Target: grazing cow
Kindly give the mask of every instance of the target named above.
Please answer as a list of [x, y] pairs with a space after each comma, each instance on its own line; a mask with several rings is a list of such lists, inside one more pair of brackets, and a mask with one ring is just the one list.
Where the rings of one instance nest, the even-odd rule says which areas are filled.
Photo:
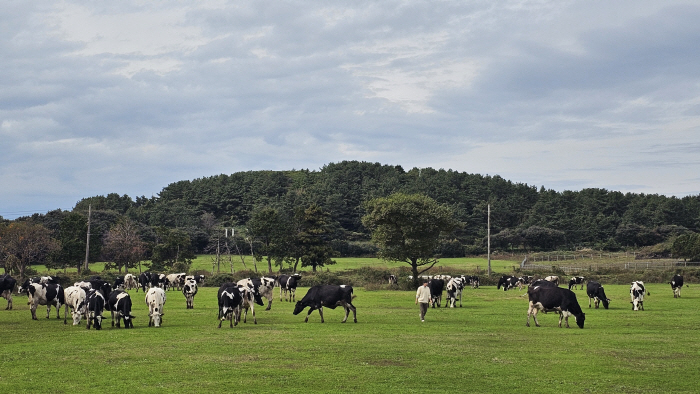
[[25, 280], [22, 285], [20, 285], [17, 291], [17, 294], [23, 294], [23, 293], [27, 294], [29, 285], [32, 284], [39, 284], [41, 279], [40, 277], [32, 277]]
[[674, 298], [680, 298], [681, 296], [681, 290], [683, 286], [684, 282], [683, 276], [681, 275], [675, 274], [670, 283], [674, 294]]
[[439, 308], [441, 305], [442, 297], [442, 293], [444, 289], [445, 283], [443, 279], [430, 279], [428, 283], [428, 287], [430, 288], [431, 296], [431, 304], [434, 309], [436, 304]]
[[172, 274], [169, 274], [166, 276], [167, 286], [172, 289], [181, 290], [182, 286], [183, 286], [185, 281], [186, 273], [176, 273]]
[[543, 279], [545, 280], [553, 283], [557, 286], [559, 286], [559, 277], [557, 276], [548, 276]]
[[167, 290], [168, 282], [167, 277], [166, 275], [161, 273], [161, 274], [152, 273], [150, 276], [150, 287], [159, 287], [165, 290]]
[[115, 327], [115, 315], [116, 317], [116, 327], [120, 329], [120, 322], [123, 317], [125, 328], [133, 328], [133, 321], [134, 317], [131, 313], [132, 303], [129, 294], [122, 290], [114, 290], [109, 294], [105, 308], [111, 312], [112, 322], [112, 327]]
[[125, 274], [124, 277], [124, 288], [125, 290], [138, 289], [139, 286], [135, 276], [131, 274]]
[[481, 287], [480, 286], [480, 280], [478, 276], [468, 276], [468, 283], [471, 284], [471, 285], [473, 289]]
[[125, 281], [124, 280], [124, 276], [117, 276], [113, 285], [112, 286], [113, 289], [118, 290], [116, 289], [123, 290], [124, 290], [124, 285]]
[[503, 275], [499, 280], [497, 285], [497, 289], [500, 289], [502, 285], [504, 291], [517, 287], [522, 291], [523, 282], [517, 277], [507, 275]]
[[323, 306], [334, 309], [338, 306], [343, 306], [345, 312], [345, 316], [341, 323], [346, 323], [350, 310], [352, 310], [354, 318], [354, 322], [357, 323], [356, 313], [356, 309], [352, 302], [355, 297], [351, 286], [341, 285], [317, 285], [310, 288], [302, 300], [297, 302], [294, 309], [293, 314], [297, 315], [307, 307], [310, 308], [305, 320], [307, 323], [309, 315], [318, 308], [321, 318], [321, 322], [324, 323], [323, 312]]
[[540, 326], [536, 316], [539, 310], [546, 312], [551, 311], [555, 311], [559, 313], [559, 327], [561, 328], [563, 317], [566, 323], [566, 328], [569, 328], [568, 319], [569, 316], [574, 316], [577, 324], [580, 328], [584, 328], [585, 315], [582, 311], [577, 301], [576, 295], [573, 291], [558, 287], [532, 286], [528, 288], [529, 305], [526, 326], [529, 327], [530, 316], [532, 315], [536, 326]]
[[[245, 286], [250, 288], [252, 284], [253, 291], [257, 297], [265, 297], [268, 301], [268, 305], [265, 310], [270, 310], [273, 298], [273, 290], [276, 279], [273, 277], [263, 277], [259, 278], [248, 278], [237, 281], [237, 285]], [[256, 304], [259, 301], [256, 297]]]
[[[151, 287], [151, 273], [147, 271], [140, 274], [139, 279], [139, 284], [144, 293], [148, 290], [147, 289]], [[138, 292], [138, 288], [137, 286], [136, 292]]]
[[64, 309], [64, 324], [67, 324], [67, 312], [70, 307], [74, 326], [80, 324], [82, 317], [86, 312], [86, 293], [84, 289], [78, 286], [70, 286], [64, 290], [64, 294], [66, 306]]
[[91, 284], [91, 288], [100, 291], [104, 297], [108, 297], [109, 295], [112, 291], [113, 290], [110, 283], [106, 281], [104, 281], [100, 279], [92, 279], [89, 283]]
[[[633, 303], [633, 311], [638, 311], [639, 309], [644, 310], [643, 301], [644, 301], [645, 289], [643, 281], [636, 281], [632, 282], [630, 290], [631, 300], [632, 305]], [[649, 295], [648, 291], [646, 295]]]
[[13, 307], [13, 298], [12, 294], [16, 285], [17, 281], [9, 275], [3, 274], [0, 278], [0, 296], [4, 297], [8, 301], [7, 305], [6, 310], [11, 310]]
[[570, 291], [571, 290], [573, 286], [573, 289], [576, 290], [576, 286], [580, 286], [581, 291], [583, 289], [584, 281], [585, 278], [582, 276], [575, 276], [570, 279], [568, 287]]
[[57, 318], [60, 318], [60, 307], [65, 304], [64, 290], [59, 284], [52, 284], [30, 283], [28, 279], [21, 287], [26, 290], [28, 297], [28, 304], [32, 306], [30, 308], [33, 320], [38, 320], [36, 316], [36, 310], [38, 305], [47, 305], [47, 314], [46, 318], [49, 318], [51, 306], [54, 305], [57, 310]]
[[219, 289], [217, 294], [219, 310], [218, 318], [219, 322], [218, 328], [221, 328], [222, 322], [229, 319], [231, 328], [238, 324], [240, 317], [241, 307], [243, 302], [243, 298], [240, 292], [238, 285], [228, 282], [230, 283], [224, 283]]
[[608, 309], [610, 300], [605, 294], [603, 286], [598, 282], [592, 280], [587, 282], [586, 288], [589, 299], [589, 309], [591, 306], [591, 299], [594, 299], [595, 309], [598, 309], [601, 301], [603, 303], [604, 309]]
[[105, 298], [103, 294], [99, 290], [91, 289], [87, 294], [87, 302], [86, 300], [87, 307], [87, 312], [86, 316], [87, 324], [88, 331], [92, 325], [97, 330], [101, 330], [102, 326], [101, 325], [103, 317], [103, 312], [105, 308], [106, 304]]
[[[257, 321], [254, 309], [254, 304], [264, 305], [262, 299], [256, 292], [254, 288], [240, 285], [237, 285], [242, 298], [242, 302], [240, 307], [243, 313], [243, 322], [246, 323], [247, 321], [247, 314], [249, 309], [251, 310], [254, 320], [254, 324], [257, 324]], [[240, 315], [239, 320], [240, 322]]]
[[548, 287], [557, 287], [557, 286], [554, 282], [548, 281], [544, 279], [539, 279], [537, 280], [536, 280], [529, 285], [529, 287], [541, 286]]
[[60, 284], [60, 278], [57, 276], [43, 276], [41, 277], [40, 278], [39, 283], [46, 284]]
[[462, 307], [462, 292], [465, 284], [464, 279], [458, 277], [454, 277], [447, 283], [446, 288], [447, 297], [446, 308], [449, 304], [450, 308], [455, 308], [456, 300], [459, 299], [460, 307]]
[[186, 299], [186, 309], [193, 309], [193, 300], [198, 291], [198, 287], [197, 282], [193, 279], [187, 279], [182, 287], [182, 292]]
[[[284, 300], [291, 302], [295, 301], [295, 293], [298, 283], [301, 279], [301, 275], [296, 273], [290, 276], [286, 275], [281, 275], [277, 278], [277, 282], [280, 287], [280, 302], [282, 299], [282, 295], [284, 292]], [[286, 297], [289, 292], [289, 298]]]
[[165, 292], [162, 288], [156, 287], [152, 287], [147, 293], [145, 299], [146, 304], [149, 309], [149, 321], [148, 326], [160, 327], [162, 322], [163, 310], [164, 303], [166, 302], [166, 297]]
[[519, 278], [523, 285], [528, 285], [532, 283], [534, 279], [534, 277], [532, 276], [524, 275]]
[[398, 283], [397, 276], [392, 274], [390, 274], [388, 278], [388, 283], [391, 285], [397, 285]]

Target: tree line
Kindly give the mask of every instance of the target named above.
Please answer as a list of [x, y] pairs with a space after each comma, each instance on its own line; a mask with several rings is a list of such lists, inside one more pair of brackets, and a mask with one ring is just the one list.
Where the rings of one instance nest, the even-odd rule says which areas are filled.
[[[116, 193], [83, 198], [69, 211], [58, 210], [2, 222], [0, 226], [0, 256], [14, 264], [32, 264], [46, 261], [57, 266], [78, 266], [84, 259], [89, 206], [92, 235], [89, 260], [109, 261], [115, 268], [133, 268], [135, 259], [149, 259], [156, 268], [171, 269], [186, 267], [196, 253], [228, 252], [252, 256], [267, 263], [269, 270], [275, 264], [281, 267], [321, 267], [332, 262], [335, 256], [374, 256], [381, 252], [372, 238], [372, 230], [362, 222], [368, 211], [367, 202], [397, 194], [425, 196], [448, 208], [456, 225], [441, 233], [434, 256], [455, 257], [486, 253], [487, 208], [491, 209], [491, 244], [494, 249], [509, 251], [533, 251], [589, 247], [609, 251], [653, 245], [697, 233], [700, 226], [700, 196], [670, 197], [654, 194], [625, 193], [594, 188], [561, 192], [507, 180], [500, 177], [429, 168], [414, 168], [407, 171], [400, 166], [354, 161], [325, 164], [320, 170], [250, 171], [180, 181], [165, 186], [157, 196], [133, 198]], [[8, 230], [19, 231], [44, 231], [30, 226], [41, 226], [51, 241], [40, 250], [24, 256], [15, 253], [10, 258]], [[139, 241], [125, 253], [124, 239], [130, 236]]]

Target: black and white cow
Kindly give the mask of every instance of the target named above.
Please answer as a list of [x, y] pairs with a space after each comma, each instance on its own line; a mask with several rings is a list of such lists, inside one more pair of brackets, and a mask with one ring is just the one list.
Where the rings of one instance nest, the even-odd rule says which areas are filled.
[[575, 276], [570, 279], [568, 287], [570, 291], [571, 290], [573, 286], [573, 289], [576, 290], [576, 286], [580, 286], [581, 291], [583, 289], [584, 281], [585, 278], [582, 276]]
[[431, 296], [431, 303], [433, 309], [436, 305], [439, 307], [441, 306], [442, 296], [443, 291], [445, 286], [445, 283], [443, 279], [437, 279], [433, 278], [428, 281], [428, 287], [430, 288]]
[[[297, 273], [290, 276], [286, 275], [280, 275], [276, 280], [280, 287], [280, 301], [282, 301], [283, 292], [285, 301], [294, 302], [295, 300], [295, 294], [298, 283], [301, 279], [301, 275]], [[289, 298], [287, 296], [289, 292]]]
[[47, 305], [47, 314], [46, 318], [49, 318], [51, 306], [54, 305], [57, 310], [57, 318], [60, 319], [60, 307], [65, 304], [64, 290], [59, 284], [53, 284], [31, 283], [28, 280], [20, 287], [26, 290], [33, 320], [38, 320], [36, 316], [36, 310], [38, 305]]
[[43, 276], [41, 277], [40, 278], [39, 283], [48, 284], [60, 284], [60, 278], [57, 276]]
[[91, 288], [99, 291], [102, 292], [103, 296], [106, 298], [110, 295], [113, 289], [112, 288], [110, 283], [106, 281], [99, 279], [92, 279], [88, 282], [91, 284]]
[[540, 326], [537, 319], [537, 315], [538, 311], [555, 311], [559, 313], [559, 325], [560, 329], [564, 318], [568, 329], [569, 328], [568, 319], [569, 316], [574, 316], [577, 324], [580, 328], [584, 328], [585, 315], [582, 311], [578, 303], [575, 293], [570, 290], [558, 287], [536, 286], [530, 286], [528, 289], [529, 305], [526, 326], [530, 327], [530, 316], [532, 316], [536, 325]]
[[122, 290], [114, 290], [109, 294], [105, 308], [111, 312], [112, 320], [112, 327], [115, 327], [115, 315], [116, 317], [116, 327], [120, 329], [120, 322], [123, 318], [125, 328], [133, 328], [133, 321], [134, 317], [131, 313], [132, 306], [132, 302], [128, 293]]
[[499, 280], [497, 285], [497, 289], [503, 288], [504, 291], [518, 287], [522, 291], [523, 282], [518, 277], [506, 275], [503, 275]]
[[674, 298], [680, 298], [681, 296], [681, 290], [683, 286], [684, 282], [684, 279], [682, 275], [676, 274], [672, 279], [670, 283], [672, 287]]
[[149, 321], [148, 326], [160, 327], [162, 322], [163, 310], [164, 305], [166, 301], [166, 296], [165, 291], [161, 288], [157, 287], [153, 287], [149, 289], [145, 297], [145, 302], [149, 309]]
[[139, 286], [135, 276], [132, 274], [128, 273], [124, 275], [124, 288], [125, 290], [138, 289]]
[[462, 294], [465, 284], [465, 279], [458, 277], [452, 277], [446, 286], [446, 290], [447, 298], [446, 307], [449, 305], [450, 308], [455, 308], [456, 300], [459, 299], [459, 306], [462, 307]]
[[231, 329], [232, 328], [239, 323], [241, 308], [243, 302], [243, 298], [240, 292], [240, 290], [237, 284], [228, 282], [230, 283], [224, 283], [219, 289], [217, 294], [219, 311], [218, 315], [219, 323], [218, 328], [221, 328], [222, 322], [225, 320], [229, 320]]
[[595, 308], [598, 309], [601, 302], [603, 303], [604, 309], [608, 309], [610, 301], [605, 294], [603, 286], [598, 282], [590, 280], [588, 281], [586, 286], [587, 294], [589, 298], [589, 309], [591, 306], [591, 300], [594, 299]]
[[151, 273], [150, 278], [150, 287], [159, 287], [162, 289], [167, 290], [168, 284], [167, 276], [163, 273], [159, 274], [155, 273]]
[[106, 302], [104, 295], [99, 291], [95, 289], [91, 289], [87, 294], [87, 298], [86, 302], [87, 306], [86, 311], [87, 329], [89, 330], [92, 325], [97, 330], [101, 330], [101, 325], [103, 317], [103, 311], [105, 310]]
[[548, 281], [544, 279], [537, 279], [530, 284], [529, 287], [541, 286], [550, 287], [557, 287], [557, 286], [554, 282]]
[[70, 286], [64, 290], [64, 295], [66, 306], [64, 309], [64, 324], [67, 324], [67, 312], [70, 307], [74, 326], [80, 324], [82, 316], [86, 314], [86, 293], [84, 289], [78, 286]]
[[113, 289], [118, 290], [116, 289], [123, 290], [124, 290], [125, 285], [124, 287], [125, 282], [124, 280], [124, 276], [117, 276], [113, 285], [112, 286]]
[[[248, 278], [240, 280], [236, 284], [248, 287], [252, 286], [255, 291], [256, 296], [265, 297], [268, 301], [268, 305], [265, 310], [270, 310], [273, 298], [274, 298], [273, 291], [276, 279], [273, 277], [263, 277], [259, 278]], [[256, 298], [256, 304], [258, 301]]]
[[[144, 272], [139, 275], [139, 285], [144, 293], [148, 290], [147, 289], [151, 287], [151, 273], [147, 271], [148, 272]], [[138, 292], [138, 288], [137, 286], [136, 292]]]
[[169, 274], [166, 276], [167, 286], [168, 287], [172, 290], [172, 289], [181, 290], [182, 286], [184, 285], [185, 279], [187, 275], [186, 273], [175, 273], [173, 274]]
[[205, 280], [205, 275], [190, 275], [185, 278], [186, 279], [191, 278], [196, 281], [197, 284], [199, 284], [203, 281]]
[[643, 281], [636, 281], [632, 282], [630, 290], [631, 302], [633, 306], [633, 311], [638, 311], [639, 309], [644, 310], [643, 304], [645, 292], [649, 295], [645, 288]]
[[13, 296], [12, 294], [16, 285], [17, 281], [8, 274], [3, 274], [0, 278], [0, 295], [8, 301], [7, 305], [6, 310], [11, 310], [13, 307]]
[[[263, 306], [264, 304], [261, 297], [256, 292], [255, 288], [239, 285], [238, 284], [239, 291], [243, 300], [240, 307], [243, 314], [243, 322], [246, 323], [248, 310], [250, 309], [254, 320], [254, 324], [257, 324], [257, 321], [254, 309], [254, 305], [256, 304]], [[240, 316], [239, 319], [240, 322]]]
[[557, 286], [559, 286], [559, 277], [557, 276], [548, 276], [543, 279], [545, 280], [553, 283]]
[[398, 283], [397, 276], [392, 274], [391, 273], [388, 277], [388, 281], [389, 285], [397, 285]]
[[352, 310], [355, 324], [357, 323], [356, 312], [356, 308], [351, 302], [355, 298], [352, 286], [342, 285], [317, 285], [310, 288], [304, 297], [295, 304], [293, 314], [297, 315], [307, 307], [310, 308], [305, 320], [307, 323], [309, 315], [318, 308], [321, 318], [321, 322], [324, 323], [323, 311], [323, 307], [334, 309], [338, 306], [343, 306], [345, 312], [345, 316], [342, 322], [346, 323], [350, 310]]
[[468, 282], [472, 287], [473, 289], [481, 287], [480, 286], [480, 280], [478, 276], [467, 276], [468, 280]]
[[519, 278], [523, 285], [528, 285], [530, 284], [534, 281], [534, 277], [532, 276], [524, 275]]
[[182, 287], [182, 292], [186, 299], [186, 309], [193, 309], [193, 300], [198, 291], [198, 286], [196, 281], [192, 278], [193, 279], [187, 279]]

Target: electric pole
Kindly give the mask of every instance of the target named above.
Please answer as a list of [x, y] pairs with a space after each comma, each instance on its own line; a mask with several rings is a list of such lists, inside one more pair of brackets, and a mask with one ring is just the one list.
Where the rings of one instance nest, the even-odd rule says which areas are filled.
[[84, 271], [88, 270], [89, 247], [90, 237], [90, 232], [91, 212], [91, 204], [89, 204], [89, 208], [87, 226], [87, 233], [86, 248], [84, 264]]

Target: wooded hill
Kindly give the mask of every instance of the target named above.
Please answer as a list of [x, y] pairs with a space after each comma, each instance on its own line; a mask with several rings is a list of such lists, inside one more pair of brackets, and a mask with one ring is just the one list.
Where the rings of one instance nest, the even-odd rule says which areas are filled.
[[[486, 252], [487, 204], [491, 206], [492, 248], [504, 250], [519, 249], [536, 250], [567, 249], [590, 247], [605, 250], [616, 250], [624, 247], [653, 245], [680, 234], [697, 231], [700, 226], [700, 195], [681, 198], [593, 189], [559, 192], [507, 180], [500, 177], [429, 168], [405, 170], [401, 167], [368, 162], [344, 161], [326, 165], [318, 171], [301, 170], [279, 171], [251, 171], [176, 182], [164, 187], [158, 196], [132, 198], [126, 195], [113, 194], [86, 198], [77, 203], [72, 212], [87, 212], [88, 204], [92, 206], [96, 236], [104, 232], [123, 215], [140, 224], [144, 238], [148, 238], [149, 229], [161, 226], [184, 229], [189, 235], [195, 252], [204, 252], [212, 239], [212, 222], [220, 227], [243, 228], [249, 220], [253, 211], [262, 207], [274, 207], [283, 212], [293, 212], [295, 208], [316, 204], [329, 214], [337, 229], [333, 244], [344, 256], [371, 254], [370, 235], [360, 222], [364, 213], [363, 202], [376, 197], [384, 197], [396, 192], [423, 194], [451, 207], [462, 226], [443, 240], [439, 254], [446, 257], [455, 257]], [[50, 228], [57, 228], [56, 220], [62, 215], [60, 211], [31, 217]]]

